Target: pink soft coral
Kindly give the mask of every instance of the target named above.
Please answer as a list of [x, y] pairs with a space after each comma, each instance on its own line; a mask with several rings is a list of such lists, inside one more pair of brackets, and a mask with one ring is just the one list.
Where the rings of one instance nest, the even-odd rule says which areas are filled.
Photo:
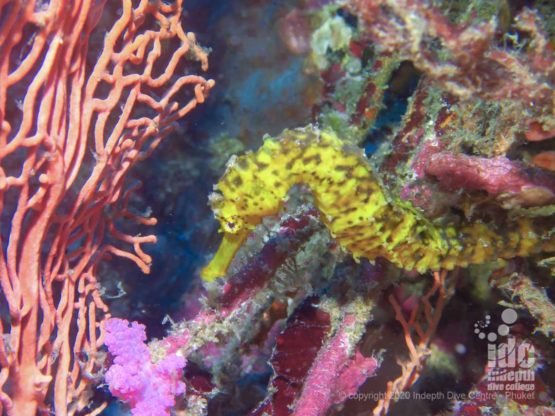
[[185, 384], [181, 381], [185, 364], [184, 358], [172, 353], [157, 363], [152, 362], [149, 350], [145, 343], [146, 339], [145, 326], [136, 322], [130, 323], [126, 320], [113, 318], [106, 322], [106, 333], [105, 344], [110, 352], [114, 357], [114, 362], [107, 372], [105, 378], [112, 394], [130, 405], [133, 416], [159, 416], [170, 415], [169, 410], [175, 405], [175, 396], [185, 394]]

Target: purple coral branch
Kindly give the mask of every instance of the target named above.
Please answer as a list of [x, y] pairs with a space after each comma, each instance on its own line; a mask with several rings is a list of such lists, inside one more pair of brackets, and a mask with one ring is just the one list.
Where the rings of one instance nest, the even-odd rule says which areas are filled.
[[361, 329], [370, 315], [369, 313], [355, 314], [345, 310], [357, 309], [353, 303], [342, 305], [343, 317], [335, 326], [330, 321], [330, 316], [318, 297], [312, 297], [305, 300], [294, 312], [287, 322], [286, 327], [278, 337], [270, 362], [274, 370], [274, 376], [270, 384], [270, 395], [252, 412], [250, 416], [293, 414], [297, 416], [313, 416], [324, 415], [334, 405], [346, 401], [375, 372], [379, 365], [375, 357], [365, 357], [355, 348], [362, 334]]
[[320, 351], [313, 363], [305, 382], [301, 395], [296, 403], [294, 415], [299, 416], [304, 416], [308, 415], [315, 416], [325, 415], [327, 411], [332, 405], [343, 402], [351, 395], [357, 392], [359, 388], [369, 376], [373, 375], [378, 366], [377, 360], [373, 357], [364, 357], [358, 350], [351, 358], [354, 348], [352, 334], [356, 324], [356, 317], [352, 314], [346, 314], [337, 332]]
[[449, 191], [456, 191], [461, 190], [472, 191], [481, 190], [485, 191], [491, 196], [500, 198], [512, 205], [520, 205], [524, 206], [541, 205], [552, 202], [555, 198], [555, 176], [539, 169], [527, 167], [521, 163], [509, 160], [505, 157], [486, 158], [453, 153], [446, 151], [441, 151], [428, 157], [425, 167], [425, 173], [437, 179], [442, 188]]
[[287, 218], [281, 223], [277, 234], [266, 243], [260, 252], [255, 256], [240, 270], [228, 278], [223, 287], [218, 300], [221, 315], [227, 316], [245, 301], [253, 297], [258, 291], [264, 287], [273, 276], [278, 268], [294, 253], [308, 240], [315, 230], [315, 218], [318, 214], [314, 209], [300, 216]]
[[302, 387], [317, 355], [319, 350], [325, 341], [331, 329], [330, 315], [318, 306], [319, 298], [311, 297], [305, 300], [293, 313], [287, 321], [286, 327], [278, 337], [270, 362], [274, 370], [274, 376], [270, 384], [270, 394], [249, 416], [261, 416], [267, 414], [275, 415], [290, 414], [295, 401], [301, 392]]

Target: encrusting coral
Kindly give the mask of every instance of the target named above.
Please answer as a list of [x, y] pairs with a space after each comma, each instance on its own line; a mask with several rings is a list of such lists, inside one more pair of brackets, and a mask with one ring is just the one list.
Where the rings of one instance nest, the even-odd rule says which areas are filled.
[[319, 131], [313, 128], [285, 130], [276, 140], [266, 136], [263, 146], [257, 151], [231, 159], [225, 172], [210, 200], [211, 205], [224, 233], [223, 241], [213, 260], [202, 272], [203, 278], [209, 281], [225, 275], [230, 263], [247, 236], [265, 217], [279, 213], [290, 189], [296, 184], [304, 184], [312, 191], [315, 203], [323, 221], [335, 239], [356, 258], [374, 259], [382, 256], [401, 268], [422, 272], [442, 269], [451, 270], [456, 267], [482, 263], [493, 258], [510, 258], [555, 249], [555, 243], [547, 229], [528, 218], [519, 218], [500, 228], [493, 223], [480, 220], [445, 221], [439, 226], [428, 220], [408, 203], [386, 195], [360, 148], [342, 141], [332, 130]]

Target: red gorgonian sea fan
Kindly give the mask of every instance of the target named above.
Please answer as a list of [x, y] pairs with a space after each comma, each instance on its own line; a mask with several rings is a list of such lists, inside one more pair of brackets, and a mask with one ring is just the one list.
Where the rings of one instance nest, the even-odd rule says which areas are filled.
[[[204, 101], [215, 82], [187, 72], [186, 59], [199, 61], [203, 70], [207, 69], [207, 55], [196, 43], [194, 35], [185, 33], [181, 25], [182, 0], [169, 4], [158, 1], [132, 1], [110, 2], [105, 13], [106, 1], [76, 0], [26, 1], [0, 0], [0, 303], [2, 307], [0, 320], [0, 414], [25, 415], [54, 411], [58, 415], [72, 414], [87, 405], [90, 376], [98, 370], [97, 351], [103, 339], [102, 323], [109, 313], [100, 296], [96, 276], [97, 263], [108, 254], [130, 258], [145, 272], [149, 272], [150, 258], [141, 248], [142, 244], [156, 241], [154, 236], [127, 235], [116, 228], [116, 219], [127, 218], [146, 225], [155, 223], [155, 219], [139, 217], [126, 209], [130, 190], [124, 181], [129, 169], [146, 156], [171, 132], [174, 122]], [[106, 235], [120, 244], [106, 243]]]

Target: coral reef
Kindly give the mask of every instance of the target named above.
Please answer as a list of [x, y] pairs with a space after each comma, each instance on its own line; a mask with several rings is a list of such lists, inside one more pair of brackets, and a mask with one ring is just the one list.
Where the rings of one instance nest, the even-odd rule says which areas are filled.
[[[282, 8], [266, 2], [247, 1], [239, 38], [249, 31], [245, 61], [256, 67], [260, 41], [270, 32], [268, 44], [279, 41], [271, 78], [280, 81], [260, 87], [246, 87], [261, 80], [258, 68], [230, 83], [228, 99], [248, 98], [244, 107], [254, 114], [262, 114], [275, 103], [271, 117], [243, 118], [213, 135], [205, 149], [211, 156], [204, 171], [215, 173], [230, 152], [234, 153], [208, 199], [221, 230], [208, 239], [219, 247], [206, 266], [197, 262], [199, 272], [184, 298], [179, 322], [172, 324], [168, 336], [149, 342], [151, 364], [178, 354], [187, 361], [183, 379], [188, 388], [174, 410], [194, 414], [308, 415], [465, 414], [541, 413], [548, 411], [554, 379], [552, 333], [554, 183], [552, 149], [555, 124], [553, 94], [555, 80], [552, 25], [545, 19], [553, 7], [539, 1], [526, 7], [503, 1], [479, 2], [356, 0], [346, 1], [290, 1]], [[301, 67], [305, 70], [283, 97], [274, 98], [275, 87]], [[270, 16], [276, 23], [261, 36], [254, 29], [253, 16]], [[501, 370], [527, 377], [516, 382], [502, 379]], [[292, 90], [302, 99], [286, 104]], [[259, 144], [261, 129], [269, 133]], [[526, 394], [510, 393], [517, 387]]]
[[[555, 391], [554, 309], [555, 243], [555, 5], [546, 0], [300, 0], [74, 1], [9, 2], [0, 0], [0, 79], [0, 128], [1, 264], [0, 325], [11, 333], [0, 336], [0, 408], [9, 415], [54, 412], [60, 414], [149, 415], [432, 415], [551, 414]], [[207, 71], [207, 52], [211, 55], [210, 81], [180, 62], [194, 59]], [[143, 235], [143, 225], [152, 225], [153, 235]], [[141, 169], [131, 169], [148, 155]], [[182, 22], [197, 35], [182, 31]], [[140, 272], [152, 272], [148, 282]]]

